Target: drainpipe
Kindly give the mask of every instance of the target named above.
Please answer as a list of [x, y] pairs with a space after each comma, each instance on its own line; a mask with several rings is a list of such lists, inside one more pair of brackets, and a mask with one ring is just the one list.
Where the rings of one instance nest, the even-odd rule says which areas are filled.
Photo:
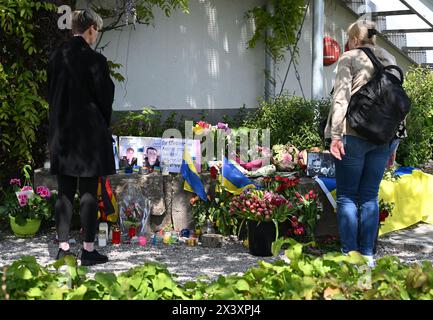
[[324, 24], [324, 0], [313, 0], [313, 32], [312, 59], [312, 99], [320, 99], [324, 97], [323, 72], [323, 46]]
[[[272, 56], [270, 49], [266, 45], [265, 52], [265, 101], [269, 101], [270, 99], [275, 97], [275, 70], [276, 68], [274, 59]], [[267, 11], [272, 15], [274, 15], [274, 7], [271, 1], [267, 1]], [[272, 28], [267, 28], [266, 33], [266, 37], [272, 36], [273, 32]]]

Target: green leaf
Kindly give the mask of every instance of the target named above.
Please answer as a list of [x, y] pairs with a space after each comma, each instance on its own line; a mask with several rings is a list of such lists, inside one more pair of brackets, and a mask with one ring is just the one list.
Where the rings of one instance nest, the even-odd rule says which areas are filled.
[[313, 274], [314, 268], [309, 262], [301, 261], [299, 261], [298, 265], [299, 269], [303, 272], [305, 276], [311, 276]]
[[115, 274], [113, 273], [103, 273], [97, 272], [95, 275], [95, 280], [101, 284], [107, 289], [111, 288], [112, 285], [118, 282]]
[[33, 278], [33, 276], [30, 270], [26, 267], [21, 267], [19, 268], [18, 268], [15, 274], [19, 279], [28, 280]]
[[35, 287], [37, 288], [31, 288], [27, 291], [27, 295], [28, 297], [32, 297], [34, 298], [42, 296], [42, 292], [43, 293], [40, 289], [40, 288]]
[[159, 273], [155, 278], [152, 283], [155, 291], [159, 291], [166, 288], [168, 289], [172, 289], [174, 287], [172, 279], [166, 274], [164, 273]]
[[66, 300], [83, 300], [83, 298], [87, 291], [87, 287], [84, 285], [80, 285], [79, 287], [71, 292], [67, 295]]
[[70, 255], [66, 255], [64, 258], [65, 264], [70, 267], [77, 267], [77, 261], [76, 257]]
[[250, 287], [247, 281], [243, 279], [240, 280], [236, 282], [238, 283], [235, 284], [235, 288], [240, 291], [249, 291], [250, 289]]
[[137, 274], [129, 279], [129, 283], [134, 289], [138, 290], [140, 286], [143, 281], [143, 279], [141, 275]]

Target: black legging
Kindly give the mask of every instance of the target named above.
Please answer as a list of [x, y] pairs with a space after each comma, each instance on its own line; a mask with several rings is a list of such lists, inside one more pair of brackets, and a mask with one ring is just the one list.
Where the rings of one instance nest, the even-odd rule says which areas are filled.
[[94, 242], [95, 238], [98, 206], [97, 205], [97, 193], [98, 177], [79, 177], [81, 178], [61, 175], [57, 175], [58, 189], [58, 198], [55, 205], [55, 210], [56, 226], [59, 242], [68, 242], [71, 220], [73, 213], [73, 202], [77, 187], [78, 180], [80, 199], [80, 217], [81, 223], [84, 233], [84, 242]]

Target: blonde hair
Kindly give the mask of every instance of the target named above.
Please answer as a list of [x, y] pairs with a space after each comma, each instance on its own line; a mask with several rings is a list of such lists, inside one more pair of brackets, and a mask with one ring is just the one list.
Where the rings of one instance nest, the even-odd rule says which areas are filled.
[[361, 45], [369, 44], [376, 45], [376, 23], [372, 21], [366, 20], [358, 20], [350, 25], [347, 30], [347, 35], [348, 33], [349, 38], [357, 38]]
[[101, 17], [97, 13], [91, 9], [87, 8], [88, 9], [74, 11], [72, 15], [72, 34], [83, 34], [89, 27], [94, 26], [97, 31], [101, 30], [103, 26], [103, 21]]

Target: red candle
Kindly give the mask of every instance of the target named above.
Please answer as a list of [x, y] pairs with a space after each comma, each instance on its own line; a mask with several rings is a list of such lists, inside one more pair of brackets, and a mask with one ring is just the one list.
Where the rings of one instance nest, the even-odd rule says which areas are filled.
[[129, 227], [128, 234], [129, 238], [131, 238], [135, 236], [136, 234], [136, 228], [134, 226], [130, 226], [132, 227]]
[[121, 234], [119, 229], [114, 229], [112, 233], [112, 244], [120, 244], [120, 242]]

